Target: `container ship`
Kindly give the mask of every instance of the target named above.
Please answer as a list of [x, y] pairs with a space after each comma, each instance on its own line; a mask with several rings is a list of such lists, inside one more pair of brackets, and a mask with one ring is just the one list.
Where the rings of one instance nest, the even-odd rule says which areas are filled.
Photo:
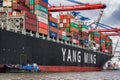
[[68, 13], [59, 15], [55, 18], [53, 15], [48, 12], [48, 2], [43, 0], [0, 0], [0, 71], [2, 71], [4, 65], [11, 64], [11, 65], [22, 64], [31, 64], [35, 63], [38, 64], [40, 71], [47, 72], [70, 72], [91, 71], [98, 71], [102, 70], [102, 66], [110, 59], [112, 58], [112, 41], [108, 36], [107, 38], [104, 34], [97, 32], [88, 32], [89, 29], [87, 25], [83, 22], [79, 20], [76, 20], [74, 16]]

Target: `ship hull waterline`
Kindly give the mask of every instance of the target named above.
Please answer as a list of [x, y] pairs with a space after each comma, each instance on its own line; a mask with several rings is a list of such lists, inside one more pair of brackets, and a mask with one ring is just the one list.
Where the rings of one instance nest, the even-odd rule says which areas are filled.
[[30, 36], [4, 30], [1, 30], [0, 28], [0, 64], [1, 66], [5, 64], [31, 64], [35, 63], [39, 65], [40, 71], [47, 72], [71, 72], [88, 71], [99, 71], [101, 70], [103, 65], [110, 59], [112, 58], [112, 55], [107, 55], [107, 53], [103, 54], [103, 53], [96, 52], [92, 50], [85, 49], [71, 46], [70, 45], [66, 45], [61, 43], [58, 43], [53, 41], [40, 38], [32, 37]]

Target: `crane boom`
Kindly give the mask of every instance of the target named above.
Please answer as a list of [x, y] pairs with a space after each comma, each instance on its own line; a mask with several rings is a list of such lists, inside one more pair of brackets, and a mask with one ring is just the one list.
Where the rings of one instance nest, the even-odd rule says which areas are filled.
[[106, 8], [106, 5], [104, 4], [98, 3], [100, 4], [88, 4], [80, 5], [66, 6], [52, 6], [48, 7], [48, 11], [51, 12], [64, 11], [70, 11], [83, 10], [87, 10], [98, 9], [102, 9]]
[[120, 33], [107, 33], [104, 35], [109, 36], [120, 36]]
[[101, 29], [93, 30], [89, 30], [89, 32], [96, 32], [94, 31], [99, 32], [116, 32], [120, 31], [120, 28], [113, 28], [111, 29]]

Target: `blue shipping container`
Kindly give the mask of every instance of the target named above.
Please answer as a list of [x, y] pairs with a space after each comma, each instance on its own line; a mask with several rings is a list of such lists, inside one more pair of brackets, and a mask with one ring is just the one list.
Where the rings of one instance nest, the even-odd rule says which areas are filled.
[[49, 25], [54, 27], [57, 28], [59, 26], [57, 24], [51, 21], [49, 21]]
[[0, 2], [0, 7], [3, 7], [3, 2]]
[[47, 3], [48, 3], [48, 0], [42, 0]]
[[88, 44], [88, 39], [84, 39], [84, 43], [87, 44]]
[[79, 37], [78, 36], [74, 36], [74, 39], [79, 40]]
[[52, 31], [49, 31], [49, 35], [52, 37], [57, 38], [57, 33]]

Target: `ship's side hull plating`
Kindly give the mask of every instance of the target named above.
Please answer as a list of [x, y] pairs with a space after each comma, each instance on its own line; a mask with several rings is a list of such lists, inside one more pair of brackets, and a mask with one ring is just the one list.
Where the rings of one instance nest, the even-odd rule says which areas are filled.
[[24, 64], [31, 63], [29, 64], [36, 63], [39, 65], [40, 65], [40, 70], [43, 71], [87, 71], [100, 70], [103, 65], [104, 65], [106, 61], [110, 59], [112, 56], [95, 52], [91, 50], [87, 50], [82, 48], [75, 47], [63, 44], [55, 42], [42, 39], [25, 35], [17, 33], [7, 31], [3, 30], [0, 29], [0, 64]]

